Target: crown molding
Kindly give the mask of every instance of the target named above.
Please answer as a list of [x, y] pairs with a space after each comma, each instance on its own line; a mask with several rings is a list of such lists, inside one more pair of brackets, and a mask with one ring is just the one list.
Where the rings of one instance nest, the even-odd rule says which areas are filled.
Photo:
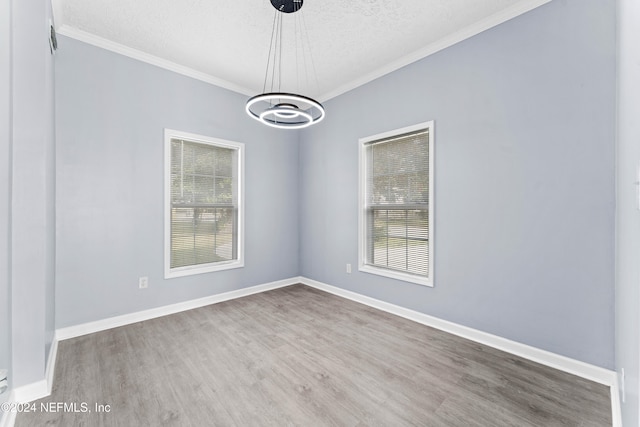
[[[321, 95], [317, 98], [320, 102], [324, 102], [356, 88], [410, 64], [438, 52], [545, 4], [553, 0], [522, 0], [516, 4], [468, 26], [420, 49], [387, 64], [377, 69]], [[121, 44], [70, 26], [65, 23], [62, 4], [63, 0], [52, 0], [53, 12], [57, 33], [134, 59], [208, 83], [248, 96], [255, 95], [255, 91], [226, 80]]]
[[407, 55], [389, 63], [384, 66], [364, 75], [318, 97], [319, 102], [324, 102], [372, 81], [401, 68], [447, 48], [527, 12], [552, 1], [553, 0], [524, 0], [512, 6], [451, 34], [441, 39]]
[[249, 89], [220, 78], [211, 75], [144, 52], [121, 44], [73, 27], [63, 24], [56, 30], [58, 34], [101, 48], [153, 65], [192, 78], [232, 91], [249, 96], [256, 92]]

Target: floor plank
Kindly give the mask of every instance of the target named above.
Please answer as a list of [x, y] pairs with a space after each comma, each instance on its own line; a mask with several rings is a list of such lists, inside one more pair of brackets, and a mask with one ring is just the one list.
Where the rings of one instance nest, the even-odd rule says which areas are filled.
[[[611, 426], [609, 388], [517, 357], [303, 285], [296, 285], [60, 342], [52, 395], [35, 403], [37, 412], [17, 414], [16, 427], [51, 426], [343, 426]], [[56, 402], [86, 404], [90, 412], [65, 411], [47, 412], [39, 409]], [[96, 405], [110, 405], [110, 412], [95, 411]]]

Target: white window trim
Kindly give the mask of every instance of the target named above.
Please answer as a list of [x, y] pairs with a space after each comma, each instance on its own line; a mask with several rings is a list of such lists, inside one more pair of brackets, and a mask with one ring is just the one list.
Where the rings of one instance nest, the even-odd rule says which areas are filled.
[[[370, 136], [359, 139], [359, 204], [358, 208], [359, 240], [359, 271], [426, 286], [434, 287], [434, 226], [435, 222], [434, 201], [434, 143], [435, 139], [434, 132], [434, 120]], [[413, 274], [385, 269], [366, 264], [366, 241], [367, 235], [365, 213], [367, 189], [366, 184], [366, 146], [369, 142], [392, 137], [398, 135], [418, 131], [418, 130], [429, 129], [429, 200], [428, 204], [429, 216], [428, 248], [429, 254], [428, 277], [423, 277]]]
[[[165, 219], [164, 240], [164, 261], [165, 279], [218, 271], [244, 267], [244, 163], [244, 144], [165, 128], [164, 133], [165, 144], [164, 149], [165, 153], [164, 184], [164, 215]], [[237, 149], [238, 161], [237, 185], [238, 193], [237, 197], [238, 203], [238, 226], [237, 249], [238, 259], [230, 261], [171, 268], [171, 139], [180, 139], [222, 147]]]

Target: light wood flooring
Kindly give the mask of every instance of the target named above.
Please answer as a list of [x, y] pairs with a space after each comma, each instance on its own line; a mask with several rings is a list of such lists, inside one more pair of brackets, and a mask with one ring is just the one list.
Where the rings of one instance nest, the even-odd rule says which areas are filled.
[[[68, 426], [392, 426], [612, 426], [609, 388], [303, 285], [296, 285], [60, 342], [52, 395], [34, 404], [75, 403], [78, 411], [85, 405], [90, 412], [60, 411], [17, 414], [16, 427], [52, 425]], [[96, 412], [95, 405], [110, 405], [110, 412]]]

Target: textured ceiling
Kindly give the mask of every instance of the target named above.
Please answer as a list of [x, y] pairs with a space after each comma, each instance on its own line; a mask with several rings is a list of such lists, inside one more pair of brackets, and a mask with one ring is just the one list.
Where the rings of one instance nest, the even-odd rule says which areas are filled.
[[[282, 90], [298, 92], [325, 100], [530, 10], [551, 0], [305, 0], [301, 13], [283, 14]], [[262, 91], [275, 11], [268, 0], [53, 0], [55, 25], [59, 33], [196, 77], [245, 94], [252, 94]], [[295, 34], [305, 34], [306, 38], [296, 41]]]

